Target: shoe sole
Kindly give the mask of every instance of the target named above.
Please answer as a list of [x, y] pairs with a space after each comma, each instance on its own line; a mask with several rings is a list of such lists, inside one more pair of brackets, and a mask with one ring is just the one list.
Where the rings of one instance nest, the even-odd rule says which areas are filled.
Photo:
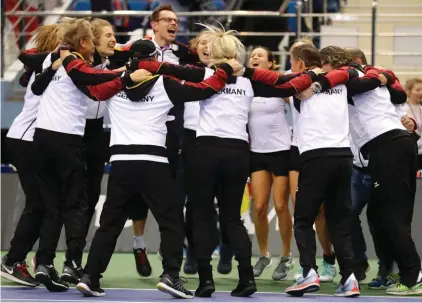
[[339, 294], [334, 294], [335, 296], [340, 297], [355, 297], [360, 296], [360, 292], [352, 291], [347, 291], [347, 292]]
[[231, 296], [236, 297], [248, 297], [255, 293], [257, 291], [256, 287], [249, 287], [245, 289], [241, 292], [239, 293], [231, 293]]
[[68, 288], [70, 287], [60, 284], [56, 283], [52, 280], [51, 280], [49, 276], [43, 273], [37, 273], [35, 276], [36, 281], [37, 281], [42, 284], [46, 287], [48, 291], [53, 292], [64, 292], [70, 289]]
[[176, 298], [186, 299], [190, 299], [193, 298], [193, 295], [188, 295], [174, 289], [161, 282], [159, 282], [156, 286], [157, 289], [172, 296]]
[[94, 291], [93, 291], [84, 283], [79, 283], [76, 285], [76, 289], [85, 297], [101, 297], [105, 296], [105, 294], [104, 292], [102, 293]]
[[0, 274], [0, 276], [10, 281], [15, 282], [22, 285], [30, 287], [35, 287], [39, 285], [40, 284], [32, 284], [28, 282], [26, 282], [15, 277], [14, 276], [7, 273], [3, 271], [1, 271]]
[[66, 282], [70, 284], [74, 284], [75, 285], [79, 283], [79, 279], [77, 280], [69, 274], [65, 273], [61, 275], [61, 279]]
[[320, 285], [316, 284], [312, 284], [302, 289], [297, 289], [286, 290], [285, 293], [295, 297], [300, 297], [304, 295], [305, 293], [309, 293], [316, 292], [320, 290]]
[[195, 291], [195, 296], [198, 297], [211, 297], [212, 293], [216, 292], [215, 291], [215, 288], [211, 286], [207, 286], [209, 287], [205, 287], [198, 295]]
[[420, 295], [422, 294], [422, 290], [416, 290], [418, 291], [406, 292], [386, 292], [387, 295], [402, 296], [411, 296]]
[[138, 275], [142, 277], [150, 277], [152, 273], [152, 268], [147, 271], [149, 272], [143, 272], [139, 270], [137, 270]]

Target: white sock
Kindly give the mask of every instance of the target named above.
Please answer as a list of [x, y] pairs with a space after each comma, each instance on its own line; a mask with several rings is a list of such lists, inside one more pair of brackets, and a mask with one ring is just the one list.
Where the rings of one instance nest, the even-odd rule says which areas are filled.
[[145, 249], [146, 247], [144, 239], [144, 236], [134, 236], [134, 244], [133, 248], [136, 249]]

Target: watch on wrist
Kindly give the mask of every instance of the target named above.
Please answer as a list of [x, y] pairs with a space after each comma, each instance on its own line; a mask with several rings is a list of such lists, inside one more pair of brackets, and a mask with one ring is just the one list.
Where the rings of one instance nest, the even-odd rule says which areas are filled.
[[322, 86], [319, 82], [315, 82], [313, 83], [312, 83], [311, 87], [312, 91], [316, 94], [321, 92], [322, 90]]

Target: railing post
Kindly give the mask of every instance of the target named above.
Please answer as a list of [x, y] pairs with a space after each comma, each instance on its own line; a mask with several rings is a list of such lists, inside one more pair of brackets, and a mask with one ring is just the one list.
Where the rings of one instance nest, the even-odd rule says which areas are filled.
[[375, 63], [375, 59], [376, 53], [375, 49], [376, 35], [376, 18], [378, 1], [377, 0], [373, 0], [372, 3], [372, 24], [371, 43], [371, 63], [374, 67]]
[[0, 77], [3, 78], [4, 76], [4, 72], [5, 66], [4, 68], [5, 62], [5, 56], [4, 52], [5, 48], [5, 41], [4, 37], [5, 29], [5, 5], [4, 7], [5, 1], [3, 0], [1, 0], [1, 7], [2, 5], [1, 14], [1, 35], [0, 39], [1, 49], [1, 53], [0, 58], [1, 56], [1, 63], [0, 61], [1, 66], [0, 71]]
[[302, 9], [303, 5], [302, 0], [298, 0], [296, 3], [296, 7], [297, 11], [296, 10], [297, 26], [297, 39], [300, 39], [302, 31]]

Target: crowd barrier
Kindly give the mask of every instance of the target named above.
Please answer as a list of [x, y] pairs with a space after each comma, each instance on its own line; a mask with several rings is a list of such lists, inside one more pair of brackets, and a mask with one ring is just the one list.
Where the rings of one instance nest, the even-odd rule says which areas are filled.
[[[2, 189], [1, 194], [1, 250], [9, 250], [10, 242], [14, 232], [25, 202], [25, 196], [22, 190], [18, 177], [16, 173], [11, 172], [9, 173], [2, 173], [1, 180], [1, 185]], [[422, 195], [422, 179], [418, 179], [412, 232], [418, 251], [422, 256], [422, 239], [419, 234], [422, 229]], [[271, 198], [268, 216], [270, 220], [269, 249], [272, 256], [279, 256], [282, 246], [278, 229], [277, 221]], [[99, 219], [106, 196], [108, 174], [105, 174], [102, 181], [101, 195], [88, 233], [86, 249], [88, 250], [96, 229], [99, 227]], [[149, 252], [153, 253], [158, 250], [160, 239], [158, 228], [153, 216], [149, 216], [145, 230], [145, 237]], [[118, 240], [115, 252], [132, 252], [133, 239], [132, 230], [132, 222], [128, 220]], [[243, 215], [245, 225], [252, 241], [253, 247], [253, 254], [258, 256], [259, 252], [251, 213], [248, 215]], [[362, 216], [362, 227], [367, 243], [367, 253], [369, 258], [376, 258], [374, 249], [367, 223], [365, 212]], [[58, 251], [62, 251], [66, 250], [66, 245], [63, 230], [58, 246]], [[298, 251], [293, 239], [292, 251], [294, 256], [298, 256]], [[322, 252], [318, 244], [318, 250], [317, 254], [321, 256]]]

